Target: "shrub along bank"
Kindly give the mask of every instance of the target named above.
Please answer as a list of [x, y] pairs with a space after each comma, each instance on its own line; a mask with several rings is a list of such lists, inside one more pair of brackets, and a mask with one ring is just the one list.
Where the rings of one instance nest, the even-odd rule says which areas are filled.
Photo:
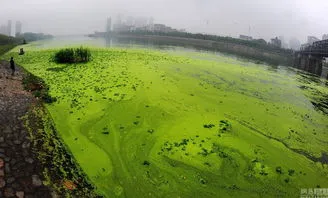
[[21, 40], [13, 37], [9, 37], [5, 35], [0, 34], [0, 55], [2, 55], [12, 49], [17, 45], [18, 45], [20, 41]]
[[57, 63], [83, 63], [88, 62], [91, 58], [91, 53], [89, 49], [87, 48], [79, 47], [81, 48], [72, 48], [62, 49], [55, 53], [53, 60]]

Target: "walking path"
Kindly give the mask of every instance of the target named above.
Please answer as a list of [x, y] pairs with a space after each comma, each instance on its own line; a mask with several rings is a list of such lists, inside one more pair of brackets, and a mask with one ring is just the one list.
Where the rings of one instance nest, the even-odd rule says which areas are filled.
[[16, 68], [17, 71], [15, 76], [11, 76], [11, 71], [8, 62], [0, 61], [0, 197], [35, 198], [46, 198], [51, 197], [51, 190], [42, 184], [42, 169], [36, 157], [33, 153], [30, 147], [31, 145], [28, 132], [24, 129], [24, 124], [21, 118], [36, 101], [34, 97], [28, 92], [24, 91], [21, 81], [22, 81], [22, 76], [19, 68]]

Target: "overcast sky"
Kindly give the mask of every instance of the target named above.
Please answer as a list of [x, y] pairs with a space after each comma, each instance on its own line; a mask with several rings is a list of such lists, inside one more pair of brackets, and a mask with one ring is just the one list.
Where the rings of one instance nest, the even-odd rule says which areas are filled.
[[0, 0], [0, 24], [5, 24], [8, 19], [14, 20], [19, 20], [23, 22], [23, 31], [43, 32], [58, 35], [82, 33], [91, 33], [97, 30], [102, 32], [105, 28], [106, 18], [110, 16], [116, 16], [121, 13], [127, 16], [144, 17], [153, 17], [155, 23], [164, 23], [178, 29], [183, 28], [191, 32], [204, 32], [214, 34], [237, 37], [240, 34], [249, 34], [256, 38], [263, 38], [267, 40], [275, 36], [284, 36], [286, 41], [291, 37], [295, 36], [303, 42], [309, 34], [321, 38], [322, 34], [328, 33], [328, 0]]

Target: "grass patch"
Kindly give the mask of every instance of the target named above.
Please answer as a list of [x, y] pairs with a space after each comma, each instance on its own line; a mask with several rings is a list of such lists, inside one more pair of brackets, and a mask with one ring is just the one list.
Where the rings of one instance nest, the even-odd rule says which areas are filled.
[[91, 53], [89, 49], [87, 48], [79, 47], [81, 48], [70, 48], [62, 49], [55, 53], [53, 60], [57, 63], [84, 63], [88, 62], [91, 58]]

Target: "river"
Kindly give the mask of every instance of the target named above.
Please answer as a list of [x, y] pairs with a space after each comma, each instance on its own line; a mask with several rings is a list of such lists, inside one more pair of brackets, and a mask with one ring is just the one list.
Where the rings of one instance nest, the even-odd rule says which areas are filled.
[[[287, 66], [272, 66], [243, 59], [230, 55], [183, 46], [169, 45], [137, 40], [109, 40], [75, 36], [69, 37], [57, 37], [51, 40], [32, 43], [30, 47], [26, 46], [26, 55], [20, 56], [12, 53], [18, 63], [34, 74], [40, 76], [50, 87], [50, 94], [58, 99], [56, 103], [47, 106], [59, 133], [91, 180], [98, 188], [100, 192], [108, 197], [195, 197], [254, 197], [298, 197], [301, 188], [318, 187], [326, 187], [328, 180], [327, 156], [328, 128], [328, 81], [322, 78]], [[48, 61], [54, 51], [41, 49], [69, 47], [81, 45], [112, 49], [93, 49], [94, 60], [86, 64], [60, 65]]]

